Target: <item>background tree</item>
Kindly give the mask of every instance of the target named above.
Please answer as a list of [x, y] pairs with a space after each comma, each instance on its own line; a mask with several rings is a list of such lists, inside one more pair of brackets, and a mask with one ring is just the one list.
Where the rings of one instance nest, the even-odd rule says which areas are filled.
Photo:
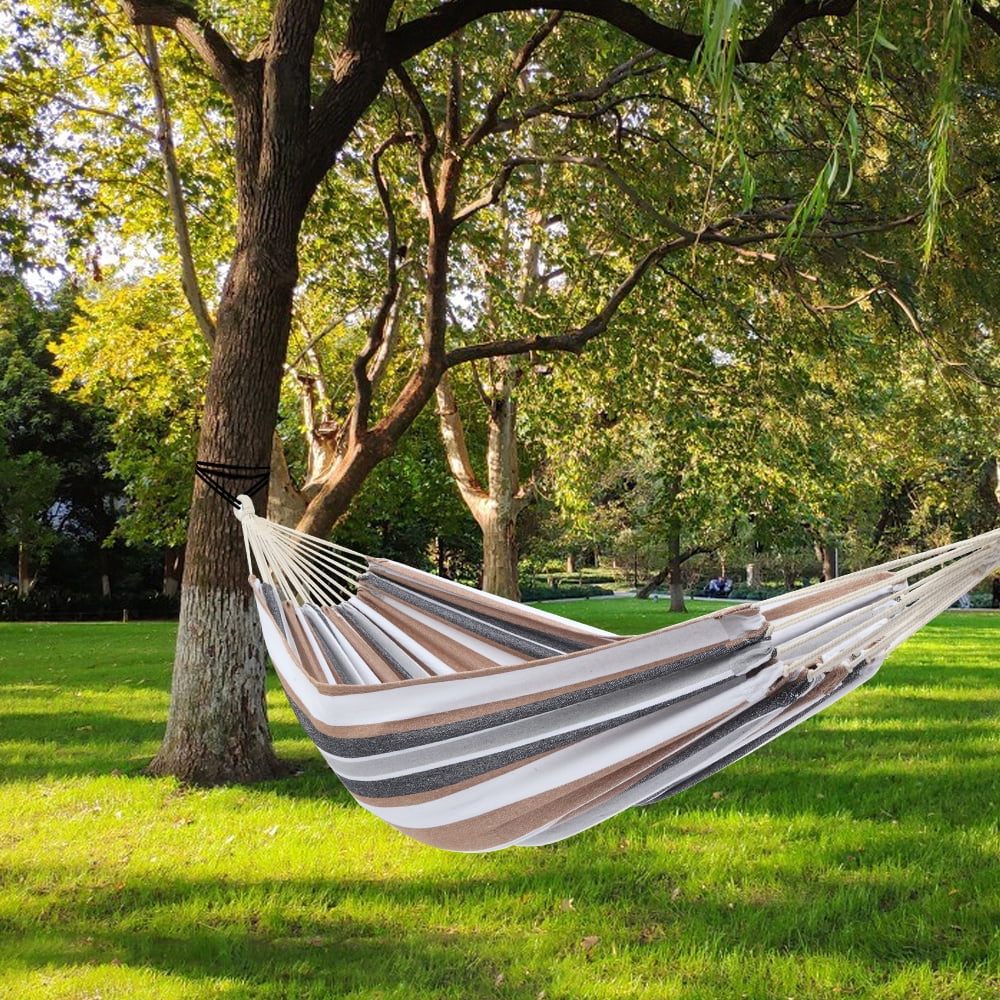
[[25, 598], [37, 583], [37, 576], [57, 538], [56, 532], [47, 522], [47, 515], [54, 501], [59, 477], [59, 469], [38, 452], [29, 452], [12, 458], [0, 441], [0, 533], [0, 542], [14, 546], [17, 552], [17, 575], [18, 595]]
[[48, 305], [37, 301], [20, 278], [11, 273], [0, 275], [0, 425], [4, 449], [8, 534], [16, 535], [23, 591], [35, 583], [47, 555], [59, 541], [61, 555], [48, 575], [64, 583], [59, 563], [79, 565], [69, 551], [82, 545], [86, 552], [83, 580], [77, 581], [79, 589], [108, 593], [111, 587], [109, 553], [101, 546], [113, 529], [117, 486], [106, 479], [107, 416], [103, 411], [80, 405], [57, 392], [55, 363], [46, 343], [72, 320], [71, 294], [63, 288]]

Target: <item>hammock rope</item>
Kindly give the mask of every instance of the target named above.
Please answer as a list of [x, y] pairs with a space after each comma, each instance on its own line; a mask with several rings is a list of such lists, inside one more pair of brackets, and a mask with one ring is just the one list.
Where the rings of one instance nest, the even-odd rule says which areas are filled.
[[735, 605], [646, 635], [622, 637], [294, 531], [257, 516], [248, 495], [236, 498], [265, 643], [294, 711], [326, 761], [361, 805], [416, 840], [454, 851], [484, 851], [557, 842], [629, 808], [672, 796], [770, 741], [871, 678], [891, 651], [1000, 564], [1000, 530], [888, 563], [754, 604]]

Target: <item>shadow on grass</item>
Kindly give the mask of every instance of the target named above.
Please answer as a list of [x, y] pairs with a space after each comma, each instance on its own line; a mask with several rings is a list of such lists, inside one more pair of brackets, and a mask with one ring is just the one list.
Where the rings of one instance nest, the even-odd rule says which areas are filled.
[[[456, 863], [459, 875], [386, 879], [263, 879], [257, 882], [174, 878], [81, 888], [77, 894], [42, 901], [39, 913], [4, 921], [7, 941], [16, 941], [16, 963], [29, 969], [111, 963], [157, 970], [190, 981], [237, 980], [242, 986], [225, 995], [262, 997], [311, 996], [511, 996], [511, 989], [497, 990], [502, 975], [518, 995], [537, 996], [553, 968], [573, 966], [586, 978], [589, 963], [607, 956], [619, 964], [670, 971], [678, 954], [753, 954], [756, 961], [792, 953], [847, 958], [870, 974], [888, 976], [899, 963], [915, 959], [935, 967], [952, 962], [959, 942], [966, 967], [990, 962], [990, 934], [970, 935], [962, 925], [991, 926], [985, 900], [950, 894], [938, 871], [926, 877], [848, 865], [842, 852], [817, 850], [812, 867], [823, 874], [812, 884], [799, 877], [760, 891], [716, 883], [680, 892], [674, 887], [697, 875], [697, 858], [676, 858], [652, 846], [604, 855], [584, 838], [577, 847], [514, 852]], [[893, 855], [918, 857], [921, 845], [913, 835], [899, 832], [887, 836], [880, 849]], [[971, 874], [996, 860], [956, 841], [955, 856]], [[593, 953], [581, 945], [588, 933], [600, 935], [601, 947]], [[565, 903], [567, 887], [579, 887], [573, 906]]]
[[[996, 709], [986, 702], [957, 698], [897, 697], [892, 696], [892, 718], [822, 715], [785, 734], [773, 743], [669, 801], [682, 809], [686, 803], [711, 804], [712, 793], [724, 789], [726, 808], [737, 806], [743, 811], [789, 814], [821, 805], [857, 816], [902, 815], [947, 807], [953, 810], [955, 822], [976, 822], [981, 795], [996, 801], [999, 778], [994, 760], [982, 748], [996, 733]], [[163, 736], [163, 721], [83, 708], [63, 713], [13, 712], [0, 716], [0, 773], [4, 780], [28, 781], [48, 777], [68, 777], [112, 774], [141, 775]], [[347, 794], [295, 722], [271, 721], [276, 744], [294, 747], [282, 754], [299, 771], [294, 777], [257, 786], [280, 797], [297, 800], [343, 798]], [[979, 786], [983, 794], [955, 797], [956, 790]], [[863, 688], [850, 698], [864, 699]], [[149, 754], [139, 763], [138, 753]]]

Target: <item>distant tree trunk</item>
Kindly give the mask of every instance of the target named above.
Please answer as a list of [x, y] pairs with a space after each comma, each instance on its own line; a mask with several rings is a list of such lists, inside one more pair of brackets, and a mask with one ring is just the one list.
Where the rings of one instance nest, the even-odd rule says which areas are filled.
[[164, 555], [162, 592], [164, 597], [173, 597], [179, 594], [184, 565], [185, 549], [183, 545], [167, 549]]
[[835, 578], [837, 574], [835, 551], [834, 547], [825, 542], [814, 542], [814, 548], [817, 560], [821, 563], [822, 580], [831, 580]]
[[681, 524], [670, 524], [667, 529], [667, 542], [668, 558], [664, 567], [637, 590], [637, 598], [647, 598], [665, 581], [669, 581], [669, 588], [671, 603], [671, 611], [686, 612], [683, 576], [683, 565], [696, 555], [713, 553], [718, 548], [699, 546], [681, 550]]
[[482, 532], [484, 556], [482, 590], [514, 600], [519, 600], [517, 521], [520, 512], [531, 499], [530, 489], [520, 485], [515, 428], [516, 422], [516, 404], [506, 380], [502, 380], [497, 395], [489, 401], [487, 447], [487, 486], [483, 486], [473, 470], [462, 423], [447, 375], [437, 388], [439, 423], [448, 463], [462, 497]]
[[745, 568], [746, 576], [746, 584], [748, 588], [756, 587], [758, 583], [757, 572], [757, 568], [755, 563], [748, 563]]
[[683, 561], [680, 549], [680, 526], [674, 526], [668, 538], [668, 567], [670, 586], [671, 611], [682, 612], [686, 610], [682, 573]]
[[484, 542], [484, 591], [519, 601], [517, 518], [529, 499], [528, 493], [520, 485], [516, 433], [516, 404], [511, 391], [507, 391], [491, 402], [487, 448], [487, 460], [489, 501], [479, 520]]
[[28, 548], [22, 541], [18, 546], [18, 595], [25, 598], [33, 589], [37, 581], [37, 570], [32, 567]]

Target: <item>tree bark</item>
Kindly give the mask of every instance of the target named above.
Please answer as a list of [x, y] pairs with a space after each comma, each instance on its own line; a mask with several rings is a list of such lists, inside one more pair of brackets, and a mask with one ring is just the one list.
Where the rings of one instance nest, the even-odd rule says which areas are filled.
[[26, 597], [33, 589], [37, 580], [37, 572], [32, 570], [30, 557], [28, 549], [24, 542], [19, 542], [18, 547], [18, 597]]
[[680, 549], [680, 526], [674, 526], [668, 539], [668, 563], [670, 586], [671, 611], [678, 612], [686, 612], [684, 589], [682, 575], [683, 560]]
[[[169, 774], [195, 784], [258, 780], [289, 773], [274, 755], [265, 715], [265, 657], [247, 575], [244, 550], [237, 521], [228, 507], [198, 479], [195, 486], [189, 526], [169, 716], [163, 742], [148, 771], [155, 775]], [[223, 461], [266, 468], [271, 460], [275, 416], [291, 315], [291, 299], [296, 277], [294, 241], [282, 243], [278, 232], [269, 239], [264, 235], [236, 252], [220, 307], [198, 452], [199, 461]]]
[[826, 581], [834, 579], [837, 573], [834, 547], [825, 542], [815, 542], [814, 547], [815, 553], [818, 560], [821, 564], [821, 570], [822, 580]]
[[518, 569], [518, 544], [516, 530], [516, 513], [509, 506], [505, 507], [488, 502], [480, 512], [477, 520], [482, 532], [484, 553], [482, 591], [517, 601], [520, 597]]

